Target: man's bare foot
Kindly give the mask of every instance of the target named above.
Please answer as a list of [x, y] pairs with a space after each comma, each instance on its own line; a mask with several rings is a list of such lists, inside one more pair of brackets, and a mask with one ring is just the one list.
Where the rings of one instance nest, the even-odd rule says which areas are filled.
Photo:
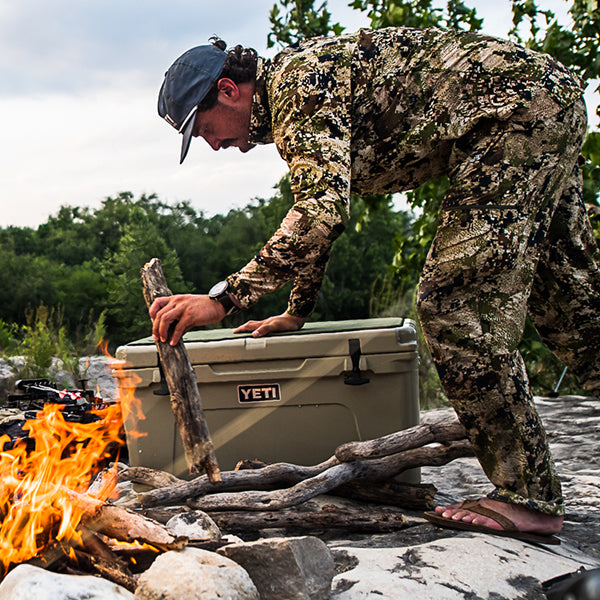
[[[509, 519], [518, 531], [546, 535], [550, 535], [561, 532], [564, 516], [554, 516], [532, 511], [524, 507], [487, 498], [484, 498], [478, 501], [481, 506], [492, 510]], [[434, 508], [437, 514], [445, 518], [483, 526], [501, 531], [503, 527], [494, 519], [463, 508], [463, 502], [457, 504]]]

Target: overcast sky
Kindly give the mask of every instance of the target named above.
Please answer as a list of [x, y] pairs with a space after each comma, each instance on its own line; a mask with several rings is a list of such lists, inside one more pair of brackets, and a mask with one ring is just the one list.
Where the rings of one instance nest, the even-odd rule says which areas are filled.
[[[238, 43], [256, 48], [263, 56], [271, 56], [275, 50], [267, 50], [268, 14], [275, 0], [172, 0], [160, 2], [153, 0], [0, 0], [0, 57], [1, 197], [0, 228], [11, 225], [36, 227], [64, 205], [98, 207], [104, 198], [126, 190], [138, 195], [156, 193], [162, 201], [189, 200], [196, 209], [210, 216], [243, 206], [256, 197], [267, 198], [287, 168], [272, 145], [259, 147], [244, 155], [235, 149], [214, 152], [201, 140], [194, 140], [184, 165], [178, 165], [180, 136], [156, 114], [156, 98], [164, 73], [174, 59], [190, 47], [206, 43], [216, 33], [230, 45]], [[510, 25], [510, 0], [473, 0], [466, 4], [478, 7], [478, 15], [485, 17], [485, 32], [505, 37]], [[350, 0], [328, 0], [333, 19], [352, 31], [369, 24], [366, 17], [346, 6]], [[541, 4], [566, 18], [566, 0], [544, 0]], [[597, 103], [597, 94], [588, 93], [588, 98]]]

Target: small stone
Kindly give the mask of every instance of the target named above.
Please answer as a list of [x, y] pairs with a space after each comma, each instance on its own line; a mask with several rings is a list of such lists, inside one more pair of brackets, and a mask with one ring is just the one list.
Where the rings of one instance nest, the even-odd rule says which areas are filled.
[[217, 541], [221, 539], [221, 533], [215, 522], [204, 511], [193, 511], [183, 512], [174, 516], [165, 524], [170, 533], [177, 537], [186, 537], [191, 540], [213, 540]]

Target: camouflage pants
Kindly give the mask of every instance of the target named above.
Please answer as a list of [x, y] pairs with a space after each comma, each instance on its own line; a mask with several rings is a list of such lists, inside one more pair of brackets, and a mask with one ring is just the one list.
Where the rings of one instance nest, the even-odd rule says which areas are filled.
[[582, 181], [577, 162], [586, 126], [585, 105], [581, 101], [544, 119], [534, 107], [505, 121], [482, 122], [474, 132], [454, 145], [449, 161], [450, 186], [442, 206], [437, 233], [424, 269], [418, 291], [417, 306], [422, 327], [446, 393], [467, 431], [483, 469], [495, 488], [492, 497], [555, 515], [564, 513], [561, 488], [549, 451], [545, 431], [533, 403], [523, 359], [517, 348], [523, 333], [528, 310], [544, 341], [592, 393], [600, 395], [600, 256], [582, 200]]

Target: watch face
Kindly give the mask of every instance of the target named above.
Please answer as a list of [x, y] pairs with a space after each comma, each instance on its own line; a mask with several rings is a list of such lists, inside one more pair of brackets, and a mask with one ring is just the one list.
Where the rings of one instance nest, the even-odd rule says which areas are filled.
[[210, 289], [209, 294], [210, 297], [216, 297], [222, 294], [227, 290], [228, 286], [228, 285], [227, 281], [221, 281], [217, 283]]

